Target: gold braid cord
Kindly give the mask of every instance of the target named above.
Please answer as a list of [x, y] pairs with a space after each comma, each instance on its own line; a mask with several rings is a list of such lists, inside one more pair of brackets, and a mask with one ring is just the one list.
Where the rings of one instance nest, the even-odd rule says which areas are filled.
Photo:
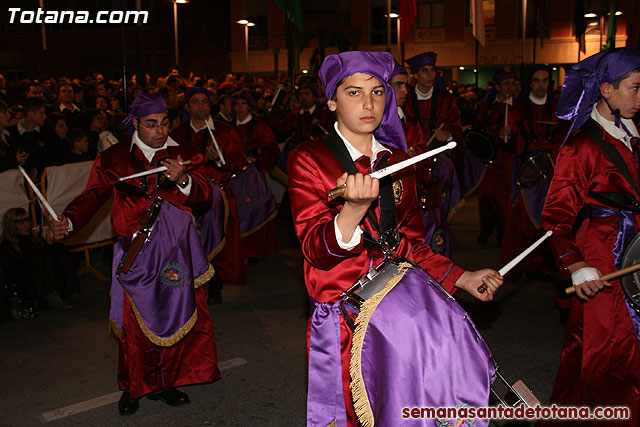
[[[186, 336], [197, 322], [197, 308], [195, 309], [193, 314], [185, 323], [174, 335], [165, 338], [159, 337], [154, 334], [146, 327], [136, 306], [132, 298], [125, 290], [125, 294], [129, 301], [139, 326], [144, 335], [154, 344], [163, 347], [169, 347], [177, 343]], [[209, 281], [213, 276], [215, 271], [212, 265], [209, 264], [208, 270], [202, 275], [195, 279], [194, 284], [194, 289], [196, 289]], [[112, 321], [112, 329], [117, 326]], [[117, 334], [119, 337], [119, 330]]]
[[252, 229], [247, 231], [244, 233], [242, 233], [240, 237], [243, 238], [247, 237], [253, 234], [264, 227], [267, 223], [273, 220], [276, 216], [278, 212], [277, 208], [266, 220]]
[[369, 322], [375, 310], [384, 297], [390, 292], [403, 277], [412, 264], [404, 262], [399, 265], [398, 271], [389, 281], [382, 290], [362, 304], [360, 312], [356, 320], [356, 328], [353, 335], [350, 364], [351, 388], [354, 404], [354, 409], [359, 421], [363, 427], [373, 427], [375, 422], [372, 410], [365, 386], [361, 367], [362, 351], [364, 340]]

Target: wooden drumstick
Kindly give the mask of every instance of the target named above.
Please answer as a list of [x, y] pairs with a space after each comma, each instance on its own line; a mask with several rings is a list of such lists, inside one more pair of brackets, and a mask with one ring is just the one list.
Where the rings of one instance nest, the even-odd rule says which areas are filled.
[[[508, 111], [509, 103], [507, 102], [505, 102], [505, 115], [504, 126], [505, 128], [508, 127], [508, 115], [509, 109]], [[508, 142], [508, 138], [505, 134], [503, 137], [504, 142], [506, 143]]]
[[[549, 237], [552, 235], [552, 230], [549, 230], [540, 238], [530, 246], [504, 266], [497, 272], [504, 277], [509, 271], [519, 263]], [[487, 284], [482, 284], [476, 289], [481, 294], [485, 292], [487, 288]]]
[[428, 141], [427, 141], [426, 145], [427, 149], [432, 142], [435, 137], [436, 133], [440, 131], [444, 126], [444, 123], [441, 123], [439, 127], [435, 130]]
[[[606, 281], [617, 278], [624, 275], [640, 270], [640, 262], [609, 273], [601, 276], [599, 278], [600, 281]], [[572, 286], [565, 289], [565, 294], [573, 294], [576, 290], [575, 286]]]

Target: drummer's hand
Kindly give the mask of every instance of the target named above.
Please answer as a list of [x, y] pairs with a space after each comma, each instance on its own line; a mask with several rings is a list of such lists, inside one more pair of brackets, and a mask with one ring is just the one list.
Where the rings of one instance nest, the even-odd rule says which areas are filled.
[[507, 125], [500, 130], [499, 136], [500, 134], [500, 139], [510, 138], [511, 136], [511, 130]]
[[[488, 268], [475, 271], [465, 271], [458, 280], [455, 285], [457, 287], [464, 290], [478, 299], [482, 301], [492, 301], [494, 294], [503, 283], [503, 277], [496, 271]], [[482, 294], [477, 290], [483, 283], [487, 288]]]
[[163, 166], [167, 166], [167, 171], [164, 172], [164, 176], [171, 181], [175, 183], [178, 182], [183, 182], [186, 175], [186, 171], [185, 167], [181, 163], [182, 159], [179, 155], [177, 159], [167, 159], [161, 162]]
[[64, 239], [67, 234], [68, 236], [68, 218], [64, 215], [59, 215], [57, 220], [51, 219], [50, 225], [54, 240], [60, 240]]
[[435, 137], [438, 141], [442, 142], [446, 142], [451, 136], [451, 134], [449, 131], [442, 129], [438, 131], [437, 131], [435, 135]]
[[346, 184], [346, 190], [343, 196], [346, 201], [337, 219], [337, 224], [343, 236], [343, 242], [348, 242], [373, 201], [377, 199], [379, 192], [379, 183], [378, 179], [371, 178], [370, 175], [364, 175], [360, 173], [353, 175], [349, 175], [345, 172], [342, 176], [337, 179], [336, 186], [340, 187]]
[[[613, 285], [607, 281], [595, 280], [587, 281], [574, 285], [576, 291], [576, 295], [581, 299], [585, 301], [594, 296], [601, 290], [606, 286], [609, 287]], [[592, 266], [585, 262], [578, 262], [568, 267], [568, 270], [573, 273], [583, 268], [592, 268]], [[598, 276], [602, 276], [602, 274], [596, 269]]]
[[209, 143], [206, 147], [205, 155], [206, 154], [208, 159], [211, 160], [215, 160], [219, 159], [219, 154], [214, 145]]

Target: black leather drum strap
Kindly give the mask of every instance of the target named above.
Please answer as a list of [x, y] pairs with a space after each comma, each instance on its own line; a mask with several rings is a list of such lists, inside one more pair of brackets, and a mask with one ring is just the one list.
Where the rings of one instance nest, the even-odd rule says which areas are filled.
[[[393, 191], [393, 181], [390, 175], [380, 180], [380, 221], [379, 225], [375, 215], [366, 215], [373, 228], [381, 234], [386, 231], [395, 229], [397, 222], [397, 218], [395, 208], [395, 203]], [[343, 171], [351, 175], [355, 175], [358, 171], [346, 147], [341, 139], [335, 131], [333, 131], [324, 137], [323, 141], [339, 163]], [[379, 168], [388, 166], [386, 156], [379, 161]]]
[[633, 177], [619, 151], [610, 143], [606, 142], [603, 138], [603, 132], [593, 120], [588, 120], [582, 127], [581, 129], [589, 134], [596, 143], [605, 154], [606, 156], [614, 165], [631, 185], [638, 195], [640, 193], [633, 179]]

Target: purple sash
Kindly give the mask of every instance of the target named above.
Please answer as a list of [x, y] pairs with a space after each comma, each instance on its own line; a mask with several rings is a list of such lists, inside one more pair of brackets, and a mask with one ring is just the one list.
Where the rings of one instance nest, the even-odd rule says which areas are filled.
[[426, 237], [423, 244], [429, 245], [434, 252], [441, 254], [447, 257], [451, 257], [451, 242], [447, 217], [444, 206], [441, 205], [436, 208], [422, 212], [422, 218], [426, 231]]
[[[481, 407], [488, 406], [491, 385], [495, 372], [489, 349], [467, 314], [449, 294], [424, 270], [405, 264], [400, 271], [379, 294], [365, 302], [358, 317], [353, 342], [351, 365], [352, 387], [356, 412], [363, 425], [396, 426], [407, 424], [425, 426], [439, 425], [442, 420], [424, 419], [416, 420], [403, 418], [403, 407], [449, 407], [458, 406]], [[489, 420], [476, 418], [474, 426], [488, 426]]]
[[434, 170], [434, 174], [441, 179], [443, 194], [441, 202], [444, 209], [447, 220], [463, 205], [459, 205], [463, 200], [460, 183], [456, 174], [455, 167], [452, 161], [446, 155], [442, 153], [438, 155], [438, 163]]
[[241, 237], [245, 237], [250, 235], [259, 229], [267, 222], [275, 217], [277, 209], [275, 196], [267, 184], [265, 178], [259, 170], [253, 165], [249, 165], [245, 170], [229, 181], [229, 185], [234, 191], [237, 201]]
[[340, 341], [340, 314], [339, 303], [319, 303], [310, 297], [310, 301], [313, 307], [313, 312], [311, 318], [308, 373], [307, 414], [307, 427], [325, 427], [335, 421], [337, 426], [347, 426], [347, 421], [342, 384], [342, 379]]
[[141, 330], [150, 341], [159, 346], [171, 346], [181, 340], [191, 329], [197, 320], [195, 297], [195, 289], [205, 283], [213, 274], [213, 270], [199, 241], [191, 215], [166, 202], [161, 207], [149, 239], [142, 248], [128, 273], [115, 276], [116, 266], [124, 253], [123, 248], [124, 239], [119, 239], [114, 246], [114, 264], [111, 291], [111, 320], [120, 330], [122, 326], [124, 289], [129, 298], [135, 315]]
[[212, 200], [211, 207], [202, 215], [196, 218], [196, 226], [198, 231], [198, 235], [205, 252], [210, 260], [214, 258], [220, 251], [224, 245], [225, 231], [228, 218], [228, 203], [222, 191], [216, 186], [212, 184]]

